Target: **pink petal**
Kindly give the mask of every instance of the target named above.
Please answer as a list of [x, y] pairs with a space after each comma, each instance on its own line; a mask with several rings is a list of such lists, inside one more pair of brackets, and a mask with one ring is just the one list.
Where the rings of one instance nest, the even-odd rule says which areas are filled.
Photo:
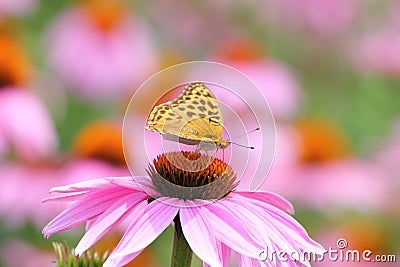
[[[126, 182], [126, 184], [129, 184], [129, 181], [133, 183], [133, 181], [132, 177], [128, 176], [129, 177], [117, 177], [105, 178], [93, 179], [62, 186], [54, 187], [50, 190], [51, 193], [56, 192], [62, 193], [75, 192], [81, 192], [90, 191], [98, 189], [113, 187], [115, 187], [115, 184], [120, 183]], [[131, 186], [125, 186], [129, 188]]]
[[220, 242], [218, 242], [219, 248], [218, 246], [220, 256], [222, 260], [223, 264], [224, 267], [228, 267], [230, 262], [231, 249], [229, 247], [224, 244]]
[[143, 250], [123, 256], [113, 259], [108, 258], [106, 262], [101, 266], [105, 267], [108, 267], [123, 266], [127, 264], [136, 258], [144, 249]]
[[151, 179], [148, 177], [130, 177], [132, 178], [128, 181], [122, 180], [113, 180], [112, 183], [122, 186], [127, 187], [145, 192], [151, 196], [157, 197], [161, 197], [160, 193], [156, 190]]
[[[243, 198], [234, 198], [230, 197], [226, 202], [232, 201], [230, 202], [237, 204], [235, 207], [236, 210], [242, 210], [237, 214], [244, 214], [246, 209], [254, 214], [260, 218], [258, 219], [262, 220], [261, 224], [256, 218], [253, 217], [249, 220], [254, 221], [254, 224], [261, 225], [265, 225], [262, 227], [269, 230], [266, 234], [270, 236], [272, 241], [281, 249], [287, 252], [298, 251], [313, 251], [320, 254], [324, 251], [322, 247], [314, 241], [310, 239], [304, 229], [293, 218], [271, 205], [265, 204], [268, 209], [262, 209], [250, 201], [254, 200]], [[277, 218], [270, 215], [275, 214], [273, 213], [281, 215]], [[308, 261], [302, 261], [302, 264], [309, 265]]]
[[[217, 240], [217, 247], [219, 256], [222, 262], [223, 267], [229, 267], [230, 264], [230, 260], [231, 250], [229, 247]], [[203, 262], [203, 267], [213, 267], [205, 262]]]
[[3, 135], [12, 145], [15, 149], [18, 155], [30, 160], [36, 160], [41, 157], [51, 156], [54, 152], [58, 142], [56, 131], [50, 116], [40, 99], [30, 91], [24, 88], [4, 87], [0, 94], [0, 104], [2, 111], [0, 115], [0, 125]]
[[239, 254], [237, 254], [237, 260], [239, 264], [239, 267], [258, 267], [259, 265], [259, 261], [247, 256]]
[[231, 211], [220, 205], [219, 201], [212, 204], [203, 206], [198, 211], [199, 215], [203, 217], [203, 219], [209, 223], [215, 234], [216, 238], [229, 247], [243, 254], [253, 257], [257, 257], [263, 249], [260, 245], [255, 243], [253, 239], [248, 235], [247, 230], [244, 226]]
[[195, 254], [205, 262], [206, 262], [212, 266], [223, 266], [218, 256], [217, 241], [212, 230], [208, 226], [208, 222], [204, 220], [200, 213], [197, 211], [203, 207], [191, 207], [189, 208], [182, 208], [180, 211], [180, 218], [184, 235], [187, 241]]
[[288, 201], [279, 195], [271, 192], [238, 192], [236, 191], [231, 193], [232, 197], [233, 196], [237, 194], [243, 196], [243, 197], [257, 200], [268, 203], [290, 214], [294, 214], [294, 210], [292, 204]]
[[[283, 237], [279, 236], [279, 233], [275, 233], [275, 227], [270, 222], [266, 222], [260, 218], [261, 215], [256, 212], [252, 209], [244, 208], [239, 201], [235, 202], [233, 198], [228, 198], [220, 201], [220, 205], [224, 206], [228, 210], [229, 210], [236, 216], [236, 220], [241, 222], [246, 228], [247, 232], [251, 238], [265, 249], [273, 250], [273, 242], [276, 242], [276, 240], [283, 239], [283, 244], [285, 245], [286, 241]], [[282, 247], [284, 247], [287, 251], [291, 251], [292, 247], [289, 243]], [[259, 253], [263, 250], [260, 250], [257, 255], [251, 256], [258, 259]]]
[[178, 212], [181, 205], [182, 200], [163, 197], [152, 202], [141, 212], [131, 224], [125, 233], [118, 245], [106, 261], [109, 262], [115, 261], [117, 262], [125, 256], [135, 253], [142, 250], [157, 238], [166, 228], [171, 223]]
[[[300, 242], [304, 247], [305, 250], [308, 246], [311, 251], [316, 251], [317, 253], [321, 253], [326, 250], [318, 243], [311, 239], [306, 230], [292, 217], [271, 206], [268, 213], [280, 224], [282, 228], [284, 228], [286, 233], [295, 233], [298, 235], [292, 235], [292, 237], [301, 237]], [[266, 210], [264, 208], [264, 214]]]
[[147, 200], [146, 200], [148, 196], [144, 193], [132, 193], [120, 199], [112, 205], [91, 224], [75, 249], [75, 254], [81, 255], [85, 251], [92, 246], [111, 229], [113, 228], [126, 217], [126, 215], [133, 213], [139, 213], [147, 204]]
[[50, 222], [45, 226], [42, 232], [46, 237], [48, 237], [56, 232], [62, 231], [83, 223], [89, 220], [105, 211], [108, 207], [114, 203], [119, 199], [124, 196], [132, 193], [132, 189], [118, 188], [112, 188], [110, 189], [104, 190], [97, 192], [95, 192], [76, 202], [63, 211]]
[[74, 192], [72, 193], [68, 193], [63, 195], [59, 195], [46, 198], [42, 201], [42, 203], [51, 202], [67, 202], [81, 199], [82, 198], [90, 192]]

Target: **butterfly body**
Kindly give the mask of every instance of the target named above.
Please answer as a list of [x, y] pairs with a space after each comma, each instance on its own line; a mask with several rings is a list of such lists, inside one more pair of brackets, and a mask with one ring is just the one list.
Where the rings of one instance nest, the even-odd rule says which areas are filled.
[[160, 133], [164, 139], [178, 142], [189, 145], [197, 145], [197, 149], [207, 151], [219, 148], [224, 149], [231, 143], [221, 137], [223, 128], [222, 123], [222, 114], [217, 100], [211, 91], [203, 83], [195, 82], [188, 85], [180, 96], [174, 100], [155, 106], [148, 119], [148, 125], [145, 129]]

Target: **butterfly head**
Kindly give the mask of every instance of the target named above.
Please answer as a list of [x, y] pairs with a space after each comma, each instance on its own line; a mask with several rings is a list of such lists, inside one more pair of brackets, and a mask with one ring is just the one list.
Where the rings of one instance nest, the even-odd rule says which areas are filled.
[[220, 141], [219, 139], [217, 144], [219, 148], [223, 149], [227, 148], [230, 144], [230, 142], [222, 138], [220, 138]]

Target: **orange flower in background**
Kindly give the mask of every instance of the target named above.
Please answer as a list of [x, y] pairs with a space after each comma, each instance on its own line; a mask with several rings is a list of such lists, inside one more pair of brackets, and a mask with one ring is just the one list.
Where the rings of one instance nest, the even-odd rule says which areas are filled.
[[375, 254], [380, 253], [388, 253], [388, 244], [390, 239], [390, 232], [386, 229], [384, 225], [378, 221], [370, 218], [364, 218], [361, 216], [354, 218], [348, 220], [343, 224], [339, 230], [347, 239], [350, 247], [356, 249], [360, 251], [367, 250], [373, 250]]
[[0, 156], [7, 154], [11, 149], [18, 157], [32, 161], [37, 161], [44, 157], [51, 155], [54, 151], [57, 145], [57, 138], [52, 120], [46, 108], [38, 97], [29, 90], [20, 90], [28, 87], [32, 81], [32, 69], [29, 61], [22, 48], [17, 42], [5, 35], [0, 35], [0, 105], [1, 109], [0, 118]]
[[[324, 261], [315, 263], [315, 266], [331, 267], [332, 266], [356, 267], [367, 266], [396, 266], [398, 265], [386, 256], [391, 255], [395, 255], [396, 251], [392, 247], [396, 239], [391, 230], [389, 224], [375, 215], [358, 214], [347, 216], [344, 220], [339, 222], [336, 226], [330, 229], [325, 229], [318, 235], [326, 249], [330, 248], [339, 251], [335, 256], [339, 256], [339, 252], [344, 254], [343, 260], [333, 260], [329, 258], [329, 254], [327, 253]], [[377, 255], [386, 257], [386, 262], [378, 262], [374, 260]], [[353, 255], [357, 260], [357, 254], [357, 250], [360, 260], [351, 261]], [[346, 253], [350, 256], [348, 261], [346, 261]], [[366, 251], [370, 251], [370, 253], [362, 254]], [[366, 261], [363, 257], [367, 257]]]
[[6, 36], [0, 36], [0, 87], [7, 86], [17, 86], [26, 85], [28, 81], [30, 81], [32, 74], [32, 70], [27, 58], [24, 52], [16, 42]]
[[298, 152], [299, 160], [303, 163], [324, 163], [345, 158], [350, 155], [350, 146], [344, 135], [336, 125], [326, 120], [314, 118], [305, 119], [305, 118], [295, 122], [295, 127], [298, 132], [300, 146], [300, 150]]
[[224, 41], [224, 44], [219, 47], [217, 53], [218, 55], [227, 60], [238, 61], [246, 61], [259, 60], [265, 58], [265, 54], [263, 50], [259, 44], [252, 42], [248, 40], [238, 39], [228, 40]]
[[82, 8], [88, 15], [92, 21], [97, 27], [105, 32], [110, 31], [115, 27], [117, 27], [119, 22], [126, 16], [128, 15], [125, 8], [120, 4], [118, 4], [118, 1], [94, 0], [91, 0], [83, 3]]
[[263, 188], [278, 192], [306, 207], [319, 209], [338, 208], [367, 209], [371, 210], [380, 209], [384, 206], [389, 187], [385, 184], [384, 173], [379, 167], [364, 159], [356, 157], [352, 151], [346, 137], [337, 126], [326, 118], [303, 118], [290, 127], [277, 124], [277, 141], [274, 165]]
[[105, 161], [119, 165], [125, 165], [125, 160], [122, 145], [122, 131], [121, 126], [115, 124], [104, 122], [95, 122], [83, 128], [77, 135], [73, 144], [73, 150], [79, 157], [86, 158], [93, 158], [105, 160]]
[[72, 141], [71, 146], [71, 156], [64, 166], [59, 175], [70, 181], [74, 182], [94, 178], [105, 176], [122, 176], [129, 175], [128, 167], [126, 167], [122, 144], [122, 126], [117, 123], [106, 121], [95, 121], [84, 126], [76, 135]]

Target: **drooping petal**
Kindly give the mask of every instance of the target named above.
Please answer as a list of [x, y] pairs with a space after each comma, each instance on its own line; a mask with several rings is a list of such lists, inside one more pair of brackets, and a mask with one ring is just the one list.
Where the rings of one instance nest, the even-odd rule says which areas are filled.
[[284, 224], [284, 227], [287, 227], [291, 229], [290, 232], [294, 232], [305, 240], [310, 244], [311, 244], [313, 249], [318, 249], [319, 252], [324, 251], [320, 244], [311, 239], [305, 229], [295, 220], [290, 216], [289, 216], [276, 207], [267, 203], [260, 201], [256, 199], [248, 198], [243, 199], [240, 197], [235, 197], [236, 200], [242, 199], [244, 204], [248, 202], [254, 204], [264, 210], [261, 214], [268, 214], [276, 219], [276, 224]]
[[292, 204], [285, 199], [279, 195], [271, 192], [245, 192], [235, 191], [230, 194], [232, 197], [237, 194], [244, 197], [252, 199], [259, 200], [263, 202], [268, 203], [290, 214], [294, 214], [294, 210]]
[[323, 247], [319, 244], [310, 238], [307, 232], [294, 218], [288, 215], [275, 207], [268, 204], [269, 203], [264, 203], [259, 201], [250, 199], [246, 199], [243, 203], [247, 203], [247, 202], [255, 204], [263, 209], [262, 215], [268, 214], [274, 218], [277, 224], [285, 230], [283, 232], [292, 238], [301, 240], [299, 241], [303, 249], [309, 249], [318, 253], [319, 254], [325, 251]]
[[[242, 222], [250, 238], [252, 238], [256, 243], [261, 245], [265, 249], [273, 250], [273, 241], [282, 239], [271, 224], [261, 219], [259, 214], [255, 213], [253, 210], [245, 208], [239, 203], [233, 202], [237, 198], [228, 198], [222, 199], [219, 203], [232, 213], [236, 218], [236, 220]], [[283, 245], [287, 250], [291, 250], [293, 247], [284, 240]], [[251, 256], [258, 259], [261, 249], [258, 254]]]
[[202, 206], [198, 207], [182, 208], [179, 213], [183, 232], [186, 239], [193, 251], [197, 256], [205, 262], [214, 267], [223, 266], [221, 260], [219, 259], [218, 252], [217, 241], [212, 230], [208, 226], [208, 222], [204, 220], [204, 219], [198, 211]]
[[254, 260], [256, 259], [240, 254], [237, 254], [237, 261], [239, 265], [239, 267], [259, 267], [260, 264], [259, 264], [258, 260]]
[[[236, 203], [235, 210], [239, 211], [238, 214], [245, 214], [247, 209], [249, 213], [256, 215], [249, 220], [253, 220], [255, 225], [264, 225], [261, 227], [268, 231], [261, 231], [275, 243], [279, 251], [284, 251], [288, 253], [297, 252], [300, 256], [303, 251], [311, 251], [319, 254], [323, 253], [323, 248], [309, 237], [307, 234], [304, 234], [304, 229], [291, 217], [282, 211], [271, 205], [264, 203], [266, 209], [263, 209], [251, 202], [253, 200], [240, 197], [230, 198], [226, 198], [226, 202]], [[306, 260], [300, 257], [300, 262], [309, 267], [309, 262]], [[273, 215], [279, 214], [282, 217], [274, 217]], [[286, 223], [290, 221], [290, 224]]]
[[134, 193], [124, 196], [113, 204], [90, 225], [85, 234], [80, 241], [75, 250], [75, 254], [81, 255], [85, 251], [92, 246], [110, 230], [118, 224], [129, 214], [135, 213], [139, 213], [147, 204], [146, 200], [148, 196], [144, 193]]
[[230, 262], [231, 249], [227, 246], [224, 244], [220, 242], [218, 242], [218, 248], [220, 256], [221, 260], [222, 258], [223, 267], [228, 267]]
[[57, 216], [45, 226], [42, 232], [45, 237], [48, 237], [54, 233], [68, 229], [83, 223], [97, 216], [103, 212], [110, 207], [110, 206], [121, 198], [132, 193], [132, 189], [122, 188], [112, 188], [92, 193], [86, 196], [82, 199], [76, 202], [67, 208]]
[[251, 257], [256, 257], [260, 252], [263, 248], [252, 239], [249, 235], [245, 226], [234, 215], [217, 201], [217, 202], [207, 205], [202, 206], [202, 208], [198, 210], [199, 215], [203, 217], [203, 219], [209, 223], [209, 227], [212, 229], [215, 234], [216, 238], [229, 247], [242, 254], [247, 255]]
[[111, 254], [107, 260], [107, 262], [118, 262], [124, 258], [124, 257], [142, 250], [157, 238], [167, 227], [171, 223], [178, 212], [181, 205], [182, 200], [163, 197], [164, 198], [157, 199], [153, 201], [142, 210], [131, 224], [115, 249]]
[[[269, 215], [257, 207], [254, 211], [252, 206], [247, 207], [235, 198], [231, 198], [227, 198], [220, 202], [222, 206], [225, 205], [227, 209], [231, 209], [237, 215], [239, 220], [246, 222], [247, 229], [251, 237], [255, 238], [259, 242], [264, 240], [265, 251], [267, 257], [264, 265], [263, 266], [292, 266], [293, 261], [285, 258], [279, 265], [276, 265], [277, 257], [277, 253], [282, 251], [286, 254], [293, 252], [297, 252], [301, 253], [301, 249], [296, 245], [297, 243], [293, 242], [292, 237], [285, 234], [279, 227], [274, 219], [266, 220], [265, 217]], [[245, 255], [240, 255], [237, 257], [240, 266], [258, 266], [262, 251], [257, 257], [249, 257]], [[294, 231], [293, 235], [298, 235]], [[258, 234], [260, 238], [256, 238]], [[308, 265], [306, 261], [304, 265]], [[266, 215], [259, 215], [263, 213]]]

